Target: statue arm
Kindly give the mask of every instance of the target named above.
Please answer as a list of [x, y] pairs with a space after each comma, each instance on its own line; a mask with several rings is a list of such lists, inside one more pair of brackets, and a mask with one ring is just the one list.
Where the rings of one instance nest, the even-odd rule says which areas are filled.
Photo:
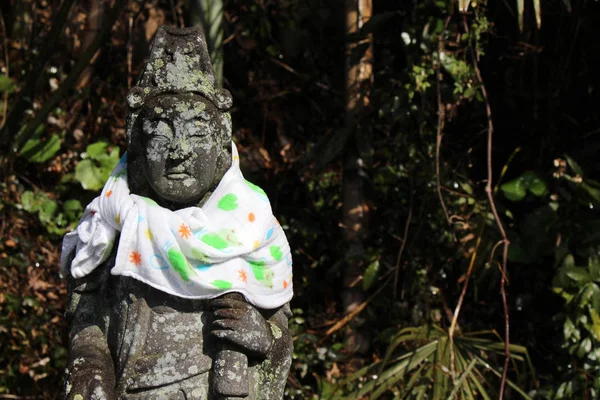
[[109, 320], [109, 311], [104, 300], [104, 289], [107, 279], [106, 264], [103, 264], [86, 277], [79, 279], [68, 276], [68, 285], [69, 291], [66, 315], [70, 324], [69, 341], [70, 348], [65, 385], [65, 398], [71, 400], [95, 398], [114, 399], [115, 381], [115, 369], [106, 338]]
[[266, 356], [270, 358], [274, 356], [285, 356], [291, 358], [292, 346], [292, 339], [288, 327], [288, 320], [292, 315], [289, 304], [287, 303], [275, 311], [267, 320], [268, 324], [269, 324], [273, 339], [273, 343], [272, 347]]
[[261, 360], [268, 358], [275, 349], [279, 352], [291, 346], [291, 340], [288, 329], [288, 319], [291, 314], [288, 304], [273, 310], [260, 310], [245, 301], [229, 297], [222, 297], [210, 302], [214, 310], [214, 319], [212, 326], [212, 333], [220, 339], [231, 343], [243, 349], [247, 356]]
[[284, 392], [292, 360], [293, 345], [291, 335], [288, 328], [288, 320], [292, 315], [289, 304], [287, 303], [275, 311], [270, 317], [266, 319], [272, 333], [273, 339], [271, 348], [266, 355], [263, 361], [256, 366], [254, 381], [254, 386], [255, 398], [260, 399], [282, 399], [284, 396]]

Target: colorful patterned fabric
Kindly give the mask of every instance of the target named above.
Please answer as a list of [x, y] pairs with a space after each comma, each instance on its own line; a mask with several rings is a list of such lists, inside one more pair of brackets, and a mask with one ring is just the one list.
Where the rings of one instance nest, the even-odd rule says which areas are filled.
[[162, 207], [149, 198], [131, 194], [128, 186], [126, 156], [125, 154], [109, 178], [101, 194], [88, 205], [78, 227], [64, 237], [60, 268], [66, 273], [71, 253], [75, 250], [75, 256], [70, 266], [70, 273], [75, 278], [83, 278], [105, 261], [111, 252], [118, 230], [120, 234], [115, 265], [110, 274], [132, 277], [160, 290], [180, 297], [196, 299], [210, 299], [229, 292], [240, 292], [251, 303], [258, 307], [270, 309], [279, 307], [292, 299], [292, 264], [290, 248], [283, 230], [274, 216], [267, 196], [261, 188], [245, 180], [239, 168], [239, 159], [236, 147], [232, 142], [233, 152], [232, 165], [204, 206], [172, 211]]

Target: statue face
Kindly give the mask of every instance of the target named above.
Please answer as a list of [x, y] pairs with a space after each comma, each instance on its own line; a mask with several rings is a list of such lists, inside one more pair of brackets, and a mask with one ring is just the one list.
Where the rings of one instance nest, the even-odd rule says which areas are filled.
[[207, 100], [199, 96], [189, 95], [163, 95], [148, 102], [140, 116], [144, 150], [144, 162], [145, 174], [149, 184], [156, 194], [168, 202], [180, 204], [197, 203], [215, 184], [216, 163], [223, 129], [219, 111]]

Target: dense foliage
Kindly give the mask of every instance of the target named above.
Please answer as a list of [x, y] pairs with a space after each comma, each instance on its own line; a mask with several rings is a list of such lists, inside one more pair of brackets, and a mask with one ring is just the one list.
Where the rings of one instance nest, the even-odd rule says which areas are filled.
[[[594, 23], [600, 12], [595, 1], [571, 0], [544, 2], [536, 1], [374, 1], [373, 17], [355, 34], [345, 35], [344, 1], [230, 1], [225, 1], [224, 84], [234, 95], [234, 132], [247, 178], [267, 190], [294, 251], [294, 359], [286, 396], [297, 399], [416, 398], [504, 398], [591, 399], [600, 397], [600, 193], [598, 153], [598, 75], [594, 73], [600, 52]], [[149, 42], [159, 24], [186, 25], [190, 4], [182, 0], [88, 1], [12, 0], [0, 3], [0, 92], [1, 190], [0, 209], [0, 395], [57, 398], [66, 361], [65, 286], [58, 276], [61, 236], [77, 223], [83, 207], [95, 196], [125, 148], [125, 94], [140, 72]], [[355, 117], [359, 129], [349, 130], [346, 121], [344, 45], [348, 42], [363, 43], [372, 39], [375, 56], [369, 106]], [[363, 167], [360, 178], [369, 212], [360, 250], [348, 246], [343, 221], [344, 153], [357, 150]], [[365, 295], [356, 312], [344, 315], [342, 295], [351, 286]], [[348, 346], [348, 331], [357, 332], [370, 343], [366, 352]], [[353, 283], [343, 281], [348, 263], [357, 261], [364, 273]]]

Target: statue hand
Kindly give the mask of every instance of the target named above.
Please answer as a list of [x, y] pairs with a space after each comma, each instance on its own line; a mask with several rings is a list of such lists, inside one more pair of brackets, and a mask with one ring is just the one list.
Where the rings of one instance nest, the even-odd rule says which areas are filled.
[[273, 335], [268, 323], [258, 310], [253, 306], [243, 301], [227, 298], [221, 298], [212, 300], [211, 305], [215, 311], [214, 314], [215, 319], [212, 325], [212, 334], [219, 338], [229, 342], [251, 352], [264, 357], [270, 350], [273, 344]]

